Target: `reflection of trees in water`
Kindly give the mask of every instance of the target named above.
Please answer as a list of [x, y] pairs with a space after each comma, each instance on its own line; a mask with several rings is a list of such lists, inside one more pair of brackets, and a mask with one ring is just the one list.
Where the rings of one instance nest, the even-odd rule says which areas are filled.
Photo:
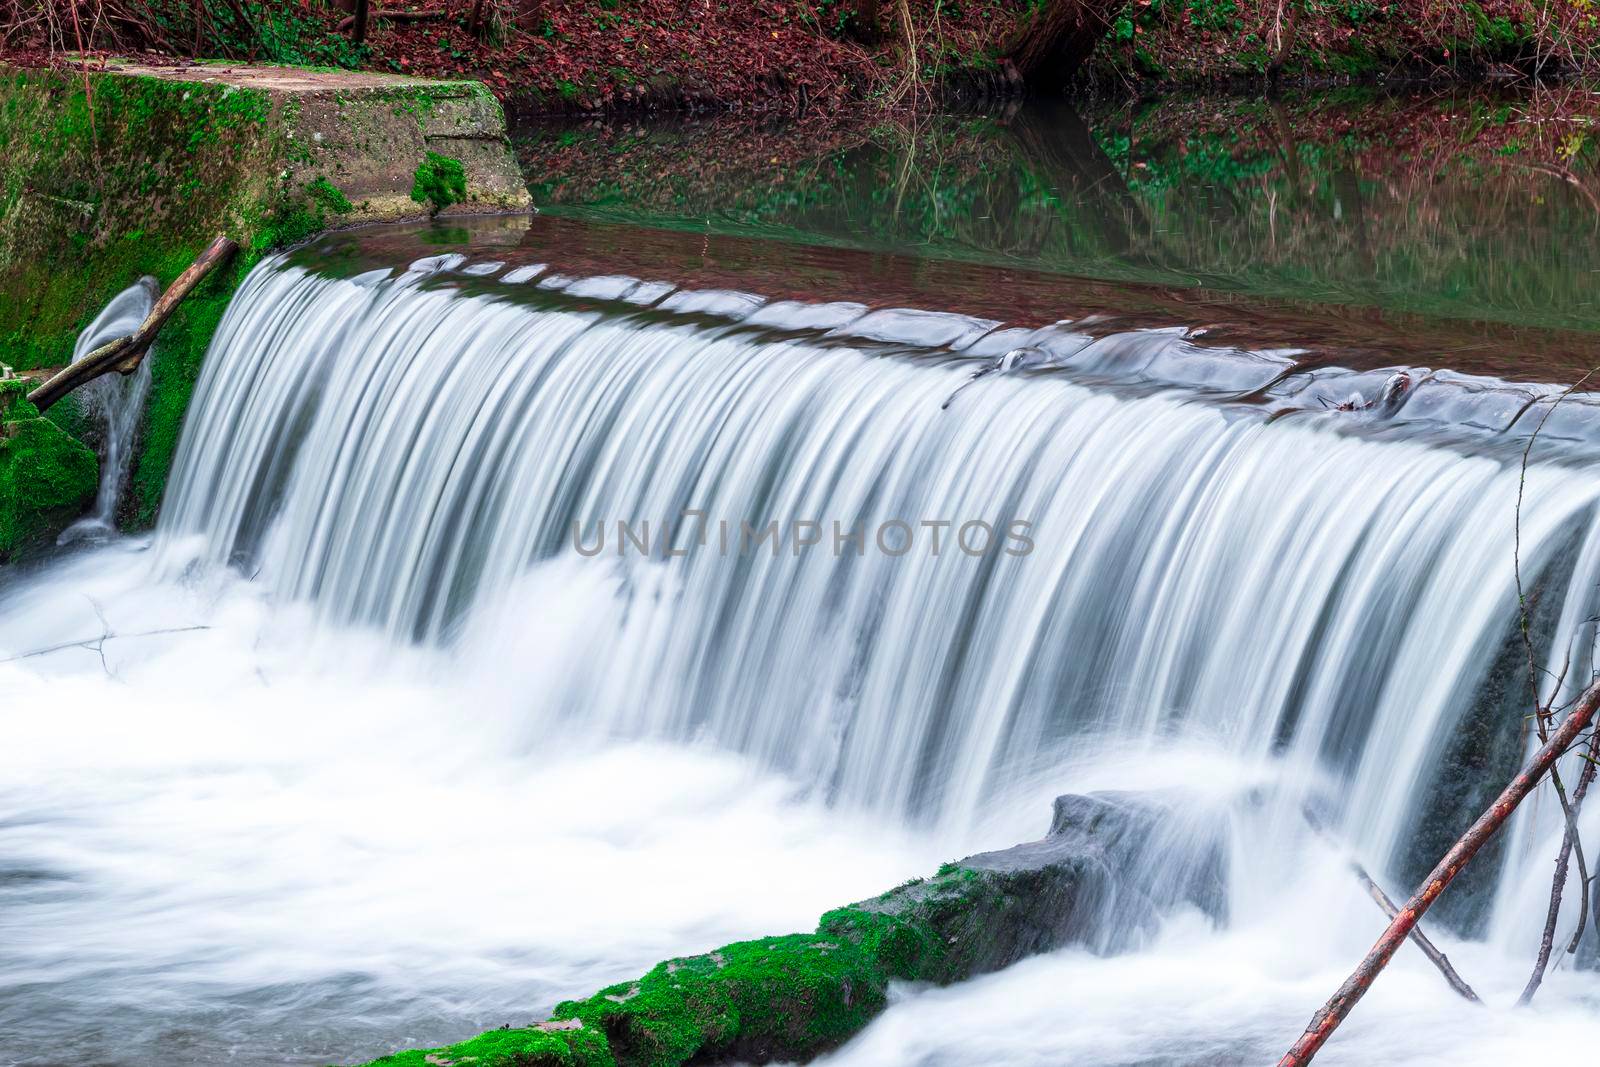
[[[1600, 304], [1591, 296], [1600, 262], [1600, 148], [1570, 97], [1554, 93], [1506, 100], [1489, 97], [1348, 100], [1342, 103], [1173, 101], [1082, 116], [1066, 106], [1032, 107], [983, 116], [880, 117], [799, 137], [780, 127], [763, 127], [750, 148], [747, 133], [717, 123], [594, 142], [595, 180], [579, 174], [541, 198], [567, 204], [600, 204], [637, 221], [794, 237], [1038, 267], [1112, 278], [1188, 284], [1541, 324], [1600, 328]], [[562, 171], [563, 161], [540, 160], [534, 149], [533, 174]]]

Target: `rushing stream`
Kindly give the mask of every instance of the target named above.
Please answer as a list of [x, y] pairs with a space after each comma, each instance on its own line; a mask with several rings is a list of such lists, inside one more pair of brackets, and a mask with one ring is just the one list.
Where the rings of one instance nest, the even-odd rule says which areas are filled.
[[[0, 577], [0, 1036], [0, 1064], [309, 1064], [358, 1059], [541, 1018], [556, 1001], [734, 938], [810, 928], [818, 914], [973, 851], [1036, 837], [1058, 792], [1177, 788], [1222, 803], [1232, 844], [1226, 923], [1179, 910], [1137, 951], [1109, 957], [1068, 949], [950, 989], [898, 989], [890, 1011], [828, 1062], [855, 1065], [1191, 1065], [1271, 1063], [1371, 943], [1382, 916], [1300, 812], [1307, 802], [1399, 897], [1521, 760], [1526, 683], [1513, 560], [1532, 594], [1536, 653], [1575, 682], [1592, 674], [1600, 596], [1600, 409], [1551, 388], [1421, 367], [1349, 371], [1276, 344], [1210, 343], [1195, 329], [983, 316], [794, 292], [757, 292], [555, 263], [538, 236], [438, 249], [439, 231], [340, 239], [261, 263], [234, 299], [206, 361], [157, 531], [63, 552], [44, 566]], [[1558, 825], [1541, 799], [1430, 920], [1430, 930], [1491, 1006], [1467, 1005], [1408, 947], [1318, 1062], [1497, 1065], [1573, 1056], [1600, 1037], [1594, 946], [1557, 962], [1532, 1010], [1511, 1010], [1538, 941]], [[1544, 420], [1523, 482], [1522, 449]]]

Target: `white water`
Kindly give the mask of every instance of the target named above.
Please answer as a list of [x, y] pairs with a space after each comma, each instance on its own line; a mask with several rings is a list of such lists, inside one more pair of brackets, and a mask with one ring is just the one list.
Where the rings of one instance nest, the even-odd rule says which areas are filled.
[[[153, 355], [146, 356], [131, 375], [105, 375], [81, 387], [73, 394], [86, 416], [101, 423], [101, 467], [96, 499], [90, 511], [60, 535], [57, 542], [63, 544], [82, 538], [101, 539], [114, 533], [116, 506], [126, 481], [132, 456], [132, 444], [150, 386]], [[109, 342], [135, 333], [148, 315], [159, 293], [157, 281], [148, 275], [116, 296], [78, 337], [71, 362], [77, 362]]]
[[[1066, 951], [951, 991], [915, 992], [837, 1058], [843, 1063], [1241, 1063], [1275, 1058], [1377, 933], [1375, 909], [1298, 817], [1300, 797], [1319, 795], [1360, 857], [1383, 876], [1404, 849], [1439, 750], [1464, 713], [1511, 620], [1515, 450], [1441, 445], [1420, 430], [1348, 433], [1333, 414], [1278, 419], [1180, 392], [1093, 385], [1073, 373], [986, 376], [940, 410], [973, 365], [952, 353], [851, 340], [883, 324], [779, 334], [749, 324], [840, 326], [862, 311], [764, 307], [743, 325], [514, 294], [469, 298], [425, 270], [337, 281], [260, 267], [236, 299], [205, 367], [158, 537], [79, 556], [5, 590], [0, 657], [69, 646], [0, 664], [6, 764], [0, 799], [0, 1024], [16, 1062], [319, 1062], [535, 1019], [557, 999], [732, 938], [809, 927], [819, 913], [964, 853], [1038, 834], [1055, 792], [1178, 784], [1237, 799], [1230, 925], [1222, 931], [1180, 914], [1146, 950], [1109, 960]], [[1407, 951], [1328, 1053], [1331, 1063], [1439, 1062], [1508, 1063], [1502, 1050], [1599, 1036], [1595, 979], [1562, 963], [1532, 1013], [1472, 1012]], [[571, 524], [670, 519], [689, 507], [718, 520], [1031, 522], [1032, 553], [830, 551], [719, 553], [716, 539], [681, 556], [574, 552]], [[1530, 469], [1522, 532], [1525, 573], [1559, 575], [1560, 633], [1587, 675], [1600, 551], [1592, 514], [1600, 483], [1586, 467], [1540, 462]], [[1556, 830], [1546, 809], [1517, 823], [1486, 941], [1445, 945], [1491, 1001], [1513, 998], [1535, 947]], [[679, 295], [680, 307], [749, 316], [760, 300]], [[1098, 350], [1170, 353], [1173, 338], [1132, 336]]]

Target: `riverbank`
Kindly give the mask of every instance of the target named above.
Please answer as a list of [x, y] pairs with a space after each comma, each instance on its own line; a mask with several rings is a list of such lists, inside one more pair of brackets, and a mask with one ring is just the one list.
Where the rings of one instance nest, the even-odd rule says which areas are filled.
[[[146, 63], [182, 63], [187, 57], [325, 65], [382, 72], [483, 80], [510, 109], [539, 114], [695, 109], [832, 111], [859, 103], [895, 107], [951, 96], [1016, 94], [1022, 86], [1007, 57], [1033, 7], [1022, 0], [907, 0], [903, 3], [789, 0], [713, 5], [694, 0], [547, 0], [513, 6], [508, 0], [475, 5], [426, 0], [375, 9], [365, 40], [357, 44], [339, 7], [278, 2], [261, 5], [258, 24], [242, 25], [227, 11], [193, 27], [181, 5], [154, 22], [135, 20], [90, 27], [81, 41], [20, 29], [15, 54], [32, 63], [60, 62], [67, 47], [94, 57], [133, 56]], [[1107, 26], [1073, 91], [1121, 94], [1178, 88], [1406, 82], [1475, 84], [1526, 79], [1557, 80], [1600, 70], [1600, 14], [1576, 4], [1538, 6], [1515, 0], [1310, 3], [1305, 0], [1139, 0], [1098, 6]]]

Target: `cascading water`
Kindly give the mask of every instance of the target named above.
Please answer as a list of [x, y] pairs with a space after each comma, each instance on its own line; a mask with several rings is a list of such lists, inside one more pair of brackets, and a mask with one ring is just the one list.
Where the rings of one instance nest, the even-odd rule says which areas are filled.
[[[1439, 375], [1416, 390], [1395, 422], [1321, 406], [1365, 378], [1291, 375], [1287, 356], [1199, 349], [1180, 333], [1010, 329], [966, 318], [681, 291], [624, 277], [572, 278], [443, 258], [336, 279], [281, 260], [258, 266], [233, 302], [204, 367], [152, 554], [122, 544], [18, 591], [0, 634], [10, 692], [86, 702], [109, 673], [152, 718], [89, 713], [70, 742], [51, 729], [10, 727], [31, 765], [68, 766], [107, 798], [41, 779], [0, 798], [0, 861], [26, 873], [6, 915], [53, 908], [60, 944], [1, 938], [0, 1016], [46, 1053], [64, 1037], [20, 1008], [19, 984], [69, 1013], [87, 1002], [126, 1005], [152, 983], [187, 1015], [175, 1039], [148, 1007], [121, 1009], [204, 1063], [220, 1002], [234, 1003], [292, 1046], [230, 1045], [251, 1062], [354, 1055], [471, 1032], [674, 952], [791, 925], [968, 849], [1037, 834], [1054, 792], [1162, 785], [1224, 797], [1236, 813], [1227, 929], [1180, 913], [1146, 950], [1109, 960], [1067, 952], [961, 988], [911, 997], [838, 1057], [848, 1063], [1239, 1063], [1275, 1055], [1371, 939], [1376, 914], [1298, 814], [1311, 798], [1396, 892], [1422, 817], [1459, 819], [1438, 783], [1463, 724], [1503, 712], [1515, 749], [1521, 705], [1494, 701], [1492, 670], [1515, 616], [1513, 545], [1526, 391]], [[1563, 409], [1527, 474], [1519, 543], [1523, 575], [1545, 593], [1544, 655], [1589, 676], [1600, 557], [1585, 414]], [[1456, 1004], [1425, 964], [1399, 961], [1385, 1018], [1413, 1016], [1399, 1039], [1357, 1017], [1328, 1062], [1426, 1062], [1442, 1048], [1464, 1062], [1505, 1034], [1560, 1043], [1594, 1024], [1579, 1004], [1600, 986], [1569, 967], [1552, 976], [1542, 1030]], [[1451, 950], [1488, 997], [1520, 985], [1540, 917], [1557, 821], [1546, 808], [1521, 818], [1482, 897], [1490, 936]], [[1034, 370], [968, 381], [976, 359], [1038, 351]], [[95, 848], [114, 833], [132, 838], [115, 864]], [[118, 793], [106, 768], [146, 771]], [[111, 922], [146, 960], [118, 956]], [[252, 873], [215, 873], [219, 853]], [[201, 846], [172, 846], [177, 825]]]
[[[115, 509], [128, 476], [133, 439], [149, 391], [151, 358], [145, 358], [131, 375], [107, 375], [97, 378], [74, 393], [85, 414], [100, 423], [102, 439], [100, 480], [94, 505], [87, 514], [62, 533], [57, 542], [64, 544], [84, 537], [103, 538], [115, 529]], [[114, 297], [77, 339], [71, 361], [77, 362], [112, 340], [135, 333], [149, 313], [159, 293], [157, 280], [147, 276]]]

